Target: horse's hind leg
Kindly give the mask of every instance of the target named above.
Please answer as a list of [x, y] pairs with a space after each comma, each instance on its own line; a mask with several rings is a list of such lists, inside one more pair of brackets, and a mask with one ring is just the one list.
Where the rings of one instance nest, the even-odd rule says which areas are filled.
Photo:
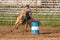
[[31, 28], [31, 24], [32, 20], [31, 18], [28, 23], [28, 27]]
[[28, 29], [28, 23], [26, 21], [25, 28], [26, 32]]

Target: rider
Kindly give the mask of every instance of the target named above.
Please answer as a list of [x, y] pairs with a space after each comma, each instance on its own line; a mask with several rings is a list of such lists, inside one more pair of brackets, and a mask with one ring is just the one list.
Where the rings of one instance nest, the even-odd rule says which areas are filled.
[[25, 9], [24, 10], [26, 11], [26, 15], [25, 15], [23, 23], [25, 22], [26, 24], [25, 28], [27, 28], [28, 24], [29, 24], [29, 20], [31, 20], [32, 16], [31, 10], [29, 6], [30, 5], [26, 5]]
[[25, 20], [28, 24], [28, 22], [31, 18], [32, 15], [31, 10], [29, 7], [29, 5], [26, 5], [25, 9], [24, 9], [26, 12], [26, 16], [24, 18], [24, 22]]

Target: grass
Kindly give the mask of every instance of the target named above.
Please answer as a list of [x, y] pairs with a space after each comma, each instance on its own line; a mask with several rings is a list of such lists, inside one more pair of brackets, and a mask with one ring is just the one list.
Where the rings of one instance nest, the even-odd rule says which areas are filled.
[[51, 26], [55, 27], [60, 26], [60, 22], [56, 22], [58, 21], [52, 22], [53, 21], [49, 22], [48, 21], [44, 22], [41, 22], [41, 26]]
[[[39, 25], [44, 26], [48, 26], [46, 25], [51, 26], [57, 27], [55, 26], [60, 26], [60, 19], [53, 19], [54, 18], [60, 18], [60, 16], [48, 15], [37, 15], [39, 16], [33, 15], [33, 18], [43, 18], [43, 19], [39, 19], [41, 24]], [[0, 14], [0, 25], [11, 25], [9, 26], [14, 25], [15, 21], [12, 21], [13, 20], [17, 20], [16, 19], [18, 15], [12, 14]], [[12, 20], [11, 21], [8, 21], [8, 20]], [[44, 18], [45, 18], [46, 19], [44, 19]], [[52, 18], [52, 19], [51, 19], [51, 18]]]

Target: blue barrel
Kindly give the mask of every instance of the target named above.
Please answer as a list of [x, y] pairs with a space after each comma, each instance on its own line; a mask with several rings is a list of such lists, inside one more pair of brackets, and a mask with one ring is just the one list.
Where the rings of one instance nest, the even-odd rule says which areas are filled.
[[39, 22], [32, 22], [31, 26], [32, 24], [32, 29], [31, 27], [32, 31], [32, 34], [39, 34], [39, 24], [40, 26]]

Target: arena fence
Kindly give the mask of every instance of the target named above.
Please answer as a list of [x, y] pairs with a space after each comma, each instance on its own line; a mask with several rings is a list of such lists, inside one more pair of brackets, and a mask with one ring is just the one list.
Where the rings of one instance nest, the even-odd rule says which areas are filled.
[[[34, 9], [36, 8], [30, 8], [32, 9], [33, 17], [34, 18], [37, 20], [37, 19], [40, 20], [42, 26], [43, 25], [56, 26], [60, 26], [60, 23], [59, 25], [60, 21], [60, 14], [59, 16], [60, 12], [42, 12], [38, 11], [37, 13]], [[22, 8], [0, 8], [0, 25], [14, 25], [15, 22], [17, 17], [19, 14], [21, 9], [24, 9]]]
[[[57, 6], [54, 7], [50, 6], [52, 7], [48, 6], [50, 7], [43, 6], [43, 4], [49, 4], [47, 3], [42, 2], [41, 5], [42, 3], [41, 7], [34, 8], [36, 7], [32, 8], [31, 7], [32, 14], [34, 15], [32, 15], [34, 19], [39, 20], [41, 25], [44, 26], [55, 26], [53, 27], [57, 26], [60, 26], [60, 10], [59, 6], [55, 7]], [[14, 25], [15, 22], [17, 17], [18, 16], [20, 12], [23, 8], [19, 7], [21, 8], [17, 7], [0, 7], [0, 25]], [[52, 3], [53, 2], [49, 3], [52, 4]], [[58, 3], [53, 3], [56, 4]]]

